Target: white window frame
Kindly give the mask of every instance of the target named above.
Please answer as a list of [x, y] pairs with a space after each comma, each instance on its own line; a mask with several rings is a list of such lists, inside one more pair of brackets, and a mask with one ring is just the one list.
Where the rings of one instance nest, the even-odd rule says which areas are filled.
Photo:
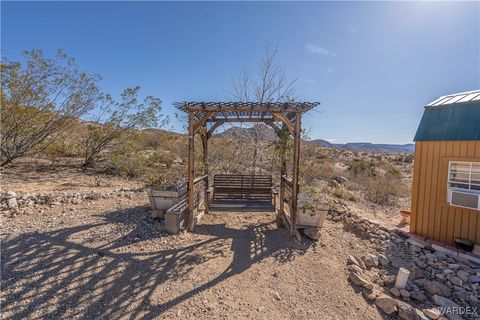
[[[459, 207], [466, 208], [472, 210], [480, 210], [480, 199], [479, 202], [479, 208], [474, 208], [457, 205], [451, 203], [451, 192], [454, 191], [467, 194], [476, 195], [480, 196], [480, 190], [472, 189], [472, 185], [480, 187], [480, 184], [472, 183], [472, 171], [474, 163], [475, 164], [480, 166], [480, 162], [460, 161], [449, 161], [448, 166], [447, 190], [446, 200], [449, 205]], [[457, 181], [450, 181], [451, 174], [451, 170], [452, 164], [464, 164], [462, 165], [469, 164], [469, 172], [468, 183], [460, 183]], [[461, 184], [465, 185], [465, 188], [459, 187], [452, 187], [451, 184]]]

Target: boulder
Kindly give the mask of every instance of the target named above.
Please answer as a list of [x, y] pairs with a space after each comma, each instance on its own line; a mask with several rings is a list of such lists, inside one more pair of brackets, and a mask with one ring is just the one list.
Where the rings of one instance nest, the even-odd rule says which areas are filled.
[[381, 254], [380, 254], [377, 256], [378, 258], [379, 265], [384, 267], [388, 265], [389, 261], [387, 257]]
[[[436, 305], [440, 307], [447, 308], [450, 310], [459, 310], [460, 306], [451, 300], [445, 297], [438, 295], [433, 295], [432, 300]], [[454, 312], [446, 314], [446, 315], [449, 319], [454, 320], [458, 320], [463, 319], [458, 315], [452, 313]]]
[[396, 297], [400, 297], [400, 290], [398, 288], [394, 287], [393, 286], [390, 290], [390, 293]]
[[410, 298], [411, 296], [410, 292], [409, 291], [405, 289], [401, 289], [400, 292], [401, 297], [405, 298], [406, 299]]
[[1, 194], [1, 199], [5, 199], [7, 200], [12, 198], [16, 198], [17, 194], [15, 192], [11, 191], [7, 191]]
[[461, 287], [463, 285], [463, 281], [458, 277], [456, 276], [452, 276], [447, 279], [453, 284], [453, 285]]
[[355, 265], [360, 266], [359, 262], [358, 261], [353, 255], [349, 255], [348, 259], [347, 264], [351, 265]]
[[436, 308], [430, 308], [428, 309], [424, 309], [423, 311], [425, 315], [431, 319], [436, 320], [440, 318], [441, 316], [441, 315], [440, 311]]
[[415, 290], [410, 292], [411, 298], [417, 301], [422, 302], [428, 299], [427, 298], [422, 292], [418, 290]]
[[9, 198], [8, 201], [8, 208], [10, 209], [14, 209], [18, 208], [18, 204], [16, 200], [16, 198]]
[[303, 232], [305, 236], [313, 240], [318, 241], [320, 237], [320, 229], [318, 229], [314, 227], [308, 227], [304, 229]]
[[384, 312], [389, 315], [395, 313], [397, 310], [397, 301], [389, 296], [385, 294], [382, 294], [376, 298], [375, 301], [376, 306], [378, 307]]
[[404, 320], [419, 320], [419, 317], [415, 309], [406, 303], [399, 301], [397, 301], [398, 314], [398, 318]]
[[370, 283], [362, 277], [356, 273], [355, 272], [351, 272], [349, 278], [355, 285], [362, 287], [368, 284]]
[[463, 270], [459, 270], [458, 272], [457, 270], [457, 277], [463, 281], [464, 282], [468, 282], [469, 278], [469, 273]]
[[429, 281], [424, 284], [424, 289], [432, 296], [437, 295], [442, 296], [449, 297], [451, 296], [451, 292], [449, 288], [443, 284], [437, 281]]
[[384, 275], [382, 278], [385, 284], [394, 284], [396, 280], [396, 276], [394, 275]]

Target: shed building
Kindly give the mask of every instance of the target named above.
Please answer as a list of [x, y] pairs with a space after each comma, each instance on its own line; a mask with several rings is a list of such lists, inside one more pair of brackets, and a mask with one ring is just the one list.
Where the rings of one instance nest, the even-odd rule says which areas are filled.
[[425, 110], [415, 137], [415, 157], [413, 179], [410, 232], [437, 241], [454, 244], [455, 239], [465, 239], [470, 241], [474, 244], [480, 244], [480, 90], [443, 96], [425, 106]]

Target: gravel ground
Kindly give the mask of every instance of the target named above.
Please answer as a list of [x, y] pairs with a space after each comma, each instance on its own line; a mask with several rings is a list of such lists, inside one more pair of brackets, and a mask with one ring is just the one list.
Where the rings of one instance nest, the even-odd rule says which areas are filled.
[[[195, 232], [173, 236], [166, 233], [162, 221], [151, 219], [146, 194], [140, 191], [138, 182], [83, 173], [71, 166], [59, 167], [55, 165], [20, 161], [2, 172], [2, 186], [16, 192], [19, 200], [26, 193], [47, 193], [61, 199], [49, 204], [32, 203], [15, 214], [4, 208], [0, 210], [1, 224], [1, 301], [2, 318], [9, 319], [226, 319], [381, 319], [382, 315], [349, 283], [346, 262], [348, 255], [373, 252], [369, 243], [344, 230], [341, 223], [326, 222], [319, 242], [315, 243], [303, 239], [301, 243], [290, 238], [285, 229], [276, 228], [274, 214], [222, 213], [205, 215], [197, 226]], [[74, 203], [60, 200], [72, 192], [89, 195]]]
[[143, 193], [135, 192], [133, 196], [114, 199], [103, 199], [79, 206], [67, 205], [46, 210], [41, 216], [21, 215], [12, 218], [2, 217], [2, 288], [1, 301], [3, 319], [152, 319], [157, 318], [244, 319], [288, 319], [292, 318], [313, 319], [380, 319], [380, 314], [348, 283], [345, 263], [348, 253], [366, 251], [366, 245], [349, 233], [344, 232], [340, 224], [326, 223], [320, 242], [313, 243], [305, 239], [300, 243], [289, 238], [285, 230], [276, 228], [273, 214], [226, 213], [205, 215], [194, 232], [173, 236], [165, 233], [163, 222], [151, 219]]

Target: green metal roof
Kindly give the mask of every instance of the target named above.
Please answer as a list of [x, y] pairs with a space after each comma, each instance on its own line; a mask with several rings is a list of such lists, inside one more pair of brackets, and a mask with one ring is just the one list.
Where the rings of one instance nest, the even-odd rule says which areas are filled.
[[[480, 140], [480, 98], [480, 91], [473, 91], [471, 92], [441, 97], [425, 107], [424, 113], [414, 139], [414, 141], [440, 141], [463, 140]], [[460, 95], [462, 95], [467, 98], [461, 98]], [[448, 101], [452, 101], [450, 104]]]

